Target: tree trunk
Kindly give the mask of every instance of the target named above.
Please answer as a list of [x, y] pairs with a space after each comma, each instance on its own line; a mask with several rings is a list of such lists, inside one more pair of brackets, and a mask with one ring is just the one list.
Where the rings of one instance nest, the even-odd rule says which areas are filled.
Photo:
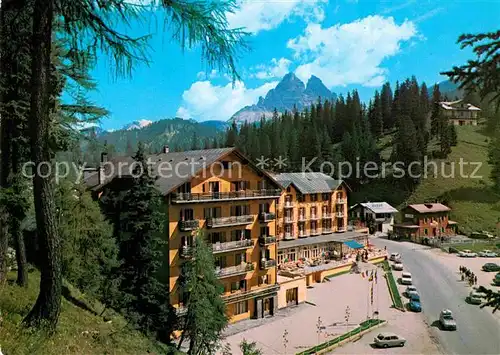
[[14, 240], [16, 253], [17, 269], [17, 279], [16, 283], [20, 286], [27, 287], [28, 285], [27, 262], [25, 245], [24, 236], [20, 228], [19, 222], [15, 219], [12, 224], [12, 235]]
[[50, 60], [53, 13], [53, 0], [35, 0], [34, 4], [33, 19], [32, 58], [31, 86], [32, 88], [29, 121], [31, 155], [35, 168], [33, 180], [35, 210], [40, 252], [40, 269], [41, 275], [39, 295], [34, 306], [24, 320], [25, 325], [37, 327], [43, 326], [50, 332], [54, 331], [58, 321], [61, 305], [61, 250], [59, 234], [56, 223], [52, 179], [51, 171], [49, 175], [50, 164], [49, 129], [50, 120], [49, 113], [49, 79], [51, 64]]

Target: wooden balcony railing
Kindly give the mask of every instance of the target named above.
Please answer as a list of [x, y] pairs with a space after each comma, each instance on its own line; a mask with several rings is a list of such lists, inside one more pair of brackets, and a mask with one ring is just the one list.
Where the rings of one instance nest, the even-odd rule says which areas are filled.
[[189, 231], [197, 229], [199, 226], [199, 221], [197, 220], [182, 220], [184, 221], [179, 221], [179, 229], [182, 231]]
[[248, 190], [225, 192], [194, 193], [172, 193], [171, 198], [173, 203], [207, 202], [221, 200], [238, 200], [251, 199], [274, 198], [279, 198], [281, 194], [281, 189], [262, 189], [260, 190]]
[[180, 257], [183, 259], [188, 259], [192, 257], [193, 248], [189, 246], [182, 246], [179, 250]]
[[212, 244], [212, 248], [214, 253], [229, 251], [233, 250], [246, 249], [253, 246], [253, 241], [250, 239], [244, 239], [242, 240], [233, 241], [225, 242], [219, 242]]
[[254, 216], [252, 215], [245, 215], [243, 216], [234, 216], [226, 217], [208, 218], [207, 221], [207, 227], [211, 228], [238, 225], [244, 225], [252, 223], [254, 220]]
[[290, 201], [286, 201], [284, 205], [284, 208], [293, 208], [295, 204], [294, 202]]
[[336, 202], [338, 204], [343, 204], [347, 203], [347, 199], [343, 198], [341, 199], [337, 199]]
[[260, 263], [260, 269], [263, 270], [268, 268], [275, 267], [276, 265], [276, 261], [273, 259], [269, 259], [265, 260], [261, 260]]
[[238, 265], [221, 268], [216, 268], [216, 275], [220, 278], [234, 276], [242, 274], [246, 274], [248, 272], [254, 270], [254, 265], [251, 263], [243, 263], [239, 265]]
[[263, 245], [267, 245], [276, 243], [276, 237], [274, 236], [264, 236], [264, 235], [259, 237], [259, 244], [263, 246]]
[[342, 218], [344, 217], [344, 213], [342, 212], [336, 212], [335, 215], [337, 218]]
[[284, 240], [293, 240], [294, 238], [294, 237], [292, 233], [285, 233], [284, 236]]
[[299, 215], [298, 220], [300, 222], [305, 222], [307, 220], [305, 216], [306, 215]]
[[284, 222], [288, 224], [293, 223], [294, 221], [293, 217], [291, 216], [285, 216], [284, 218]]
[[309, 219], [312, 220], [319, 220], [320, 218], [321, 217], [317, 214], [311, 214]]
[[322, 219], [331, 219], [333, 216], [333, 214], [329, 212], [324, 212], [322, 215]]
[[276, 216], [275, 213], [263, 212], [259, 214], [259, 217], [260, 221], [266, 223], [264, 222], [269, 222], [273, 220], [275, 220]]

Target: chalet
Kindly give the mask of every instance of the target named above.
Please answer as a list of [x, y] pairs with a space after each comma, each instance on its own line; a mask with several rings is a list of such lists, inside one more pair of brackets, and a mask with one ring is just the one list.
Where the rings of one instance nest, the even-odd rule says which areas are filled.
[[369, 202], [365, 203], [359, 203], [349, 208], [349, 216], [351, 220], [360, 221], [366, 224], [374, 223], [374, 231], [370, 232], [378, 232], [387, 233], [392, 230], [392, 226], [394, 222], [394, 216], [399, 211], [385, 202]]
[[481, 109], [471, 104], [466, 103], [462, 100], [458, 100], [450, 102], [439, 102], [440, 109], [441, 109], [444, 116], [448, 118], [450, 122], [454, 125], [477, 125], [477, 123]]
[[440, 203], [427, 203], [423, 204], [415, 204], [409, 205], [402, 210], [402, 223], [393, 225], [395, 235], [401, 238], [406, 238], [419, 243], [426, 243], [430, 241], [446, 239], [456, 234], [457, 223], [449, 219], [450, 208]]

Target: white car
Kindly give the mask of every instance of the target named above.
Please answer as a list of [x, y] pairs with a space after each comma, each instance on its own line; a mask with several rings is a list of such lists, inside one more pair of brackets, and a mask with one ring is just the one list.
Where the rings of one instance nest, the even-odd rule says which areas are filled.
[[398, 253], [392, 253], [390, 256], [390, 260], [393, 261], [400, 261], [401, 259], [401, 255]]
[[406, 292], [404, 292], [407, 297], [410, 298], [412, 294], [417, 294], [418, 296], [418, 292], [416, 287], [414, 286], [408, 286], [405, 291]]
[[396, 261], [392, 266], [393, 270], [400, 271], [404, 270], [403, 269], [403, 265], [400, 261]]
[[402, 337], [393, 333], [379, 333], [376, 338], [375, 336], [374, 342], [376, 347], [381, 347], [385, 348], [397, 346], [404, 346], [406, 342], [406, 340]]
[[477, 257], [477, 253], [473, 252], [470, 250], [465, 249], [465, 250], [460, 251], [458, 254], [458, 256], [463, 257], [473, 257], [471, 258]]
[[480, 257], [497, 257], [497, 254], [494, 252], [490, 250], [484, 250], [478, 253], [479, 258]]
[[411, 273], [407, 272], [403, 272], [401, 278], [401, 284], [406, 285], [412, 285], [412, 277]]

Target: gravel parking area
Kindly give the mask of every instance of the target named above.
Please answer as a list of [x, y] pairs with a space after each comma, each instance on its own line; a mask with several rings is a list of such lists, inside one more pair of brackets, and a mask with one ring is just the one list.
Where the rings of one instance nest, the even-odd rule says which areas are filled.
[[[331, 281], [320, 284], [314, 284], [313, 288], [308, 289], [307, 304], [300, 306], [297, 311], [291, 312], [285, 317], [277, 317], [269, 318], [264, 324], [227, 337], [223, 340], [223, 344], [229, 343], [233, 354], [241, 354], [238, 345], [242, 340], [255, 341], [264, 354], [294, 354], [305, 349], [335, 337], [346, 332], [349, 328], [353, 329], [370, 314], [378, 310], [380, 319], [388, 320], [389, 324], [367, 334], [361, 339], [354, 343], [335, 349], [334, 353], [347, 354], [367, 354], [373, 352], [382, 353], [386, 350], [373, 349], [370, 345], [375, 335], [381, 331], [394, 331], [407, 339], [407, 347], [387, 350], [392, 353], [422, 353], [431, 354], [439, 352], [429, 334], [420, 314], [409, 312], [403, 312], [390, 308], [392, 304], [382, 269], [378, 268], [378, 283], [374, 285], [374, 304], [370, 305], [369, 290], [369, 282], [358, 274], [350, 274], [333, 277]], [[346, 306], [350, 306], [350, 313], [349, 326], [345, 324]], [[287, 343], [285, 348], [283, 336], [286, 330]], [[321, 332], [318, 336], [318, 317], [320, 321]]]

